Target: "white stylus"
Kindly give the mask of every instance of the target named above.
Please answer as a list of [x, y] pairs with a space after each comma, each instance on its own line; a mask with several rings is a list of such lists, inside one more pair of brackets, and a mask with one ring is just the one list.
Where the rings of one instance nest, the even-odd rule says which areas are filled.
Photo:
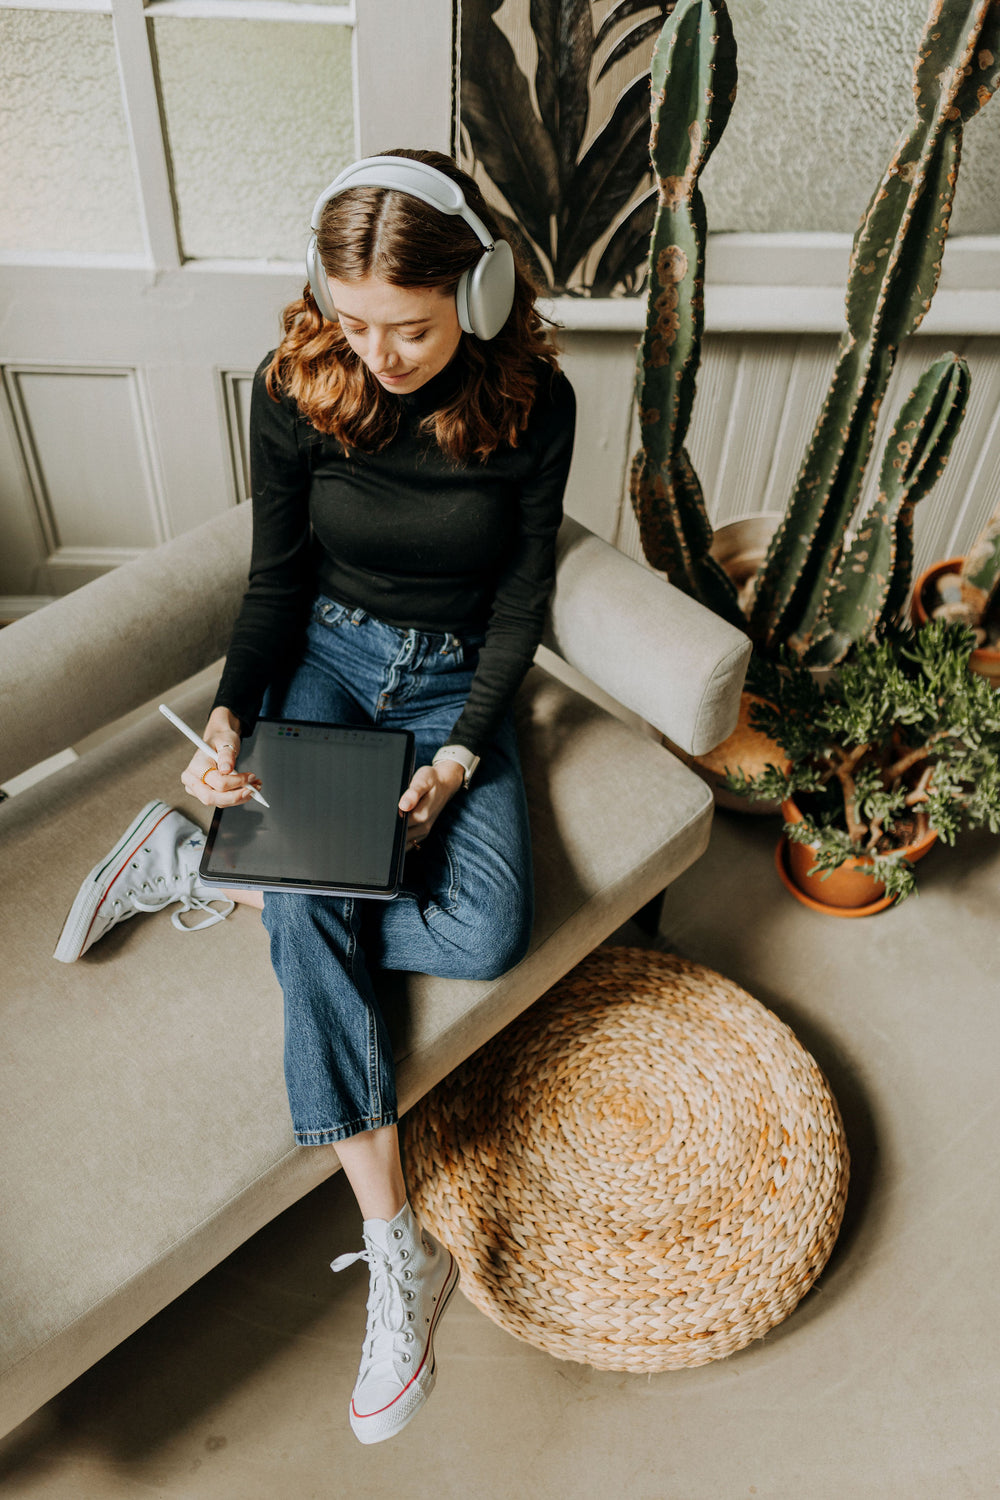
[[[218, 763], [216, 752], [166, 705], [161, 703], [158, 710], [193, 743], [207, 755], [217, 767]], [[270, 805], [255, 788], [251, 788], [251, 796], [265, 807], [269, 809]]]

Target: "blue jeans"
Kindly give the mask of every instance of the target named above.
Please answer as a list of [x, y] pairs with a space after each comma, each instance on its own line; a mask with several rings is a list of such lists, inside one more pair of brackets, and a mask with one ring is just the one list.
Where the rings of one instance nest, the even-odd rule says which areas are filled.
[[[528, 819], [513, 724], [509, 717], [485, 751], [470, 788], [453, 796], [421, 848], [407, 856], [403, 890], [391, 901], [267, 892], [263, 919], [270, 936], [272, 962], [283, 991], [285, 1014], [285, 1077], [296, 1140], [302, 1145], [325, 1144], [396, 1122], [398, 1118], [392, 1048], [371, 979], [380, 968], [475, 979], [496, 978], [523, 958], [530, 936], [533, 907]], [[286, 681], [271, 684], [262, 712], [273, 716], [411, 729], [415, 735], [416, 766], [428, 764], [435, 750], [446, 743], [468, 694], [483, 638], [401, 630], [321, 596], [315, 602], [303, 651]]]

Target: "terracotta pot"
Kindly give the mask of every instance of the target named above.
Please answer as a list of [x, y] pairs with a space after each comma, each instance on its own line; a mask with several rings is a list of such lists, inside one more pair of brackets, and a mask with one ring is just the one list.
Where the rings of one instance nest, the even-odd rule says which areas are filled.
[[[933, 609], [933, 599], [938, 579], [948, 573], [959, 572], [965, 559], [958, 557], [937, 562], [921, 574], [914, 585], [911, 602], [911, 620], [918, 629], [925, 624], [929, 617], [928, 603]], [[971, 654], [969, 664], [971, 670], [988, 679], [995, 688], [1000, 687], [1000, 649], [993, 647], [975, 649]]]
[[787, 768], [787, 760], [780, 746], [768, 736], [750, 726], [749, 716], [752, 705], [764, 701], [757, 695], [744, 691], [741, 696], [740, 712], [737, 727], [727, 739], [705, 755], [685, 758], [712, 788], [717, 804], [731, 810], [759, 814], [776, 814], [782, 805], [780, 799], [742, 797], [726, 789], [722, 783], [726, 770], [743, 770], [748, 777], [756, 776], [770, 763]]
[[[815, 846], [797, 843], [783, 837], [776, 853], [779, 874], [788, 889], [805, 905], [828, 914], [844, 917], [866, 916], [885, 909], [894, 898], [886, 895], [883, 883], [875, 879], [871, 872], [871, 860], [851, 857], [827, 876], [808, 874], [815, 862]], [[914, 863], [924, 856], [937, 840], [937, 832], [928, 829], [903, 850], [906, 859]], [[799, 823], [804, 819], [794, 800], [785, 800], [780, 808], [786, 823]]]

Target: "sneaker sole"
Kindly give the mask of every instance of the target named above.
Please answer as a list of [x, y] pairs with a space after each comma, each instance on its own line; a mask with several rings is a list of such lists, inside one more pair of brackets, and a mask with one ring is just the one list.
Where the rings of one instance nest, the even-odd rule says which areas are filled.
[[83, 882], [67, 917], [54, 953], [54, 958], [65, 963], [75, 962], [86, 949], [88, 937], [100, 910], [115, 882], [137, 851], [160, 823], [174, 810], [162, 801], [154, 800], [145, 806], [119, 842], [93, 869]]
[[[450, 1266], [445, 1285], [428, 1337], [425, 1355], [421, 1367], [406, 1388], [389, 1407], [365, 1417], [357, 1415], [352, 1401], [350, 1411], [351, 1428], [360, 1442], [367, 1445], [383, 1441], [394, 1436], [416, 1417], [432, 1392], [436, 1382], [436, 1361], [433, 1348], [433, 1339], [442, 1318], [459, 1283], [460, 1276], [458, 1263], [449, 1251]], [[412, 1388], [423, 1398], [400, 1420], [392, 1421], [392, 1408]], [[382, 1419], [376, 1428], [375, 1423], [378, 1418]]]

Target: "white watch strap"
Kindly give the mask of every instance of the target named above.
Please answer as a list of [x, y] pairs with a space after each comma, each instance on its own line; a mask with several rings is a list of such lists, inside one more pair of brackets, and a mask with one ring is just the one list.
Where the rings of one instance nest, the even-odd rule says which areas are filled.
[[449, 759], [457, 762], [462, 766], [464, 773], [464, 784], [467, 789], [481, 758], [475, 755], [462, 745], [445, 745], [436, 752], [432, 759], [432, 765], [436, 765], [441, 760]]

